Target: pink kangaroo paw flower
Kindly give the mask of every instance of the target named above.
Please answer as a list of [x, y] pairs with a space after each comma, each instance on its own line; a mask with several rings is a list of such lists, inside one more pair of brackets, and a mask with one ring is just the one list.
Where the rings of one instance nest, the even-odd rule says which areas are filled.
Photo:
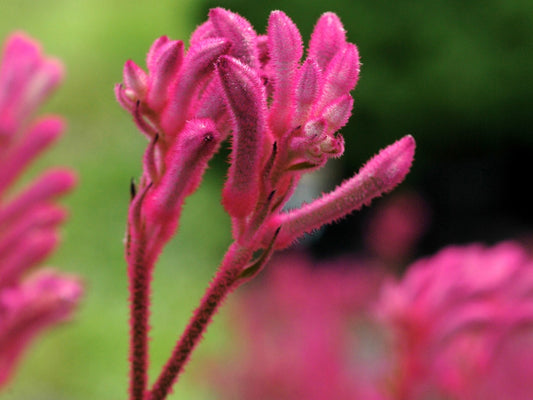
[[0, 71], [0, 119], [0, 137], [8, 133], [12, 136], [19, 130], [27, 119], [58, 85], [63, 75], [63, 69], [61, 63], [55, 59], [43, 57], [39, 45], [21, 33], [15, 33], [7, 39], [4, 49]]
[[346, 33], [342, 24], [338, 16], [330, 11], [322, 15], [318, 21], [311, 36], [311, 39], [309, 45], [309, 57], [314, 59], [322, 70], [325, 70], [330, 62], [337, 52], [341, 50], [346, 45]]
[[145, 220], [148, 226], [159, 226], [157, 236], [152, 239], [160, 243], [165, 243], [174, 234], [185, 198], [194, 192], [197, 188], [207, 167], [208, 162], [216, 151], [220, 143], [220, 136], [212, 120], [205, 119], [188, 121], [184, 129], [166, 156], [165, 162], [166, 168], [164, 175], [153, 190], [149, 193], [144, 206]]
[[269, 111], [269, 120], [273, 135], [278, 138], [286, 134], [291, 128], [291, 116], [294, 110], [294, 94], [295, 88], [294, 81], [303, 52], [303, 48], [301, 36], [296, 26], [288, 16], [280, 11], [275, 11], [270, 14], [269, 23], [267, 29], [269, 50], [271, 59], [270, 62], [272, 71], [274, 91], [272, 104]]
[[352, 97], [348, 93], [339, 98], [325, 109], [322, 116], [328, 123], [328, 131], [331, 133], [335, 133], [340, 129], [347, 123], [352, 112], [354, 101]]
[[137, 99], [144, 100], [148, 87], [148, 76], [145, 71], [144, 71], [131, 60], [129, 60], [124, 64], [123, 75], [123, 79], [126, 89], [126, 96], [133, 101], [136, 101]]
[[284, 248], [288, 246], [302, 235], [317, 229], [323, 225], [331, 223], [368, 204], [374, 198], [391, 190], [403, 180], [410, 169], [414, 156], [415, 142], [412, 136], [408, 135], [383, 150], [373, 158], [353, 177], [343, 183], [333, 191], [299, 209], [287, 213], [281, 214], [269, 223], [274, 227], [282, 226], [276, 242], [276, 248]]
[[223, 54], [227, 53], [230, 47], [230, 43], [227, 39], [219, 38], [207, 39], [190, 48], [185, 58], [179, 75], [176, 79], [175, 87], [171, 87], [169, 92], [170, 96], [169, 101], [162, 113], [161, 120], [161, 125], [165, 134], [168, 136], [169, 140], [175, 137], [183, 127], [187, 117], [193, 95], [198, 87], [198, 86], [209, 73], [213, 71], [215, 61]]
[[346, 94], [354, 88], [358, 80], [360, 67], [358, 50], [355, 44], [347, 43], [342, 49], [338, 51], [329, 64], [324, 74], [324, 82], [320, 99], [314, 110], [315, 114], [319, 112], [325, 107], [330, 104], [341, 96]]
[[60, 135], [64, 129], [64, 123], [59, 117], [47, 117], [35, 123], [23, 137], [8, 150], [1, 162], [3, 164], [0, 170], [0, 199], [4, 191], [18, 176], [36, 157], [50, 146]]
[[83, 292], [82, 284], [77, 277], [63, 276], [51, 271], [43, 271], [33, 275], [20, 285], [5, 289], [0, 292], [0, 387], [7, 382], [12, 375], [23, 353], [28, 347], [33, 339], [44, 330], [49, 328], [58, 323], [69, 319], [77, 307]]
[[229, 214], [233, 217], [242, 218], [251, 213], [258, 199], [259, 187], [259, 176], [262, 158], [262, 152], [265, 141], [267, 108], [264, 90], [261, 80], [254, 70], [232, 57], [221, 57], [217, 65], [217, 70], [233, 120], [234, 128], [233, 148], [231, 157], [232, 161], [228, 174], [228, 179], [224, 187], [222, 195], [222, 203]]
[[256, 45], [257, 35], [250, 23], [244, 18], [237, 14], [221, 8], [215, 8], [210, 10], [209, 15], [209, 20], [217, 37], [223, 37], [231, 43], [231, 48], [228, 54], [252, 68], [258, 68], [258, 57]]
[[37, 205], [48, 202], [55, 198], [68, 192], [75, 186], [76, 181], [76, 177], [71, 171], [63, 169], [56, 169], [47, 172], [37, 179], [27, 188], [14, 199], [6, 206], [0, 210], [0, 226], [6, 226]]
[[8, 253], [12, 251], [17, 245], [35, 232], [48, 231], [54, 231], [60, 224], [64, 222], [67, 216], [66, 211], [58, 207], [49, 205], [44, 205], [36, 208], [28, 213], [15, 224], [10, 225], [9, 230], [3, 230], [0, 234], [0, 259], [6, 258]]
[[308, 117], [310, 109], [319, 97], [321, 88], [323, 84], [319, 67], [316, 61], [310, 58], [308, 58], [300, 68], [298, 74], [295, 95], [295, 110], [293, 119], [294, 126], [302, 125]]
[[146, 102], [150, 109], [156, 111], [162, 110], [170, 96], [169, 89], [175, 82], [176, 77], [182, 65], [184, 56], [184, 45], [182, 41], [171, 41], [165, 45], [155, 64], [150, 72], [150, 81], [148, 94]]
[[49, 232], [40, 232], [32, 235], [19, 242], [17, 247], [9, 250], [11, 250], [0, 263], [1, 280], [0, 281], [0, 290], [16, 283], [29, 269], [45, 260], [57, 246], [59, 239], [55, 233]]
[[7, 39], [0, 64], [0, 388], [7, 383], [22, 353], [32, 339], [45, 328], [65, 319], [76, 305], [81, 292], [81, 285], [70, 278], [62, 278], [49, 273], [27, 278], [27, 273], [50, 255], [59, 241], [57, 227], [66, 218], [66, 212], [52, 204], [56, 197], [69, 191], [75, 185], [75, 177], [72, 172], [60, 169], [48, 171], [14, 196], [10, 193], [11, 186], [25, 168], [37, 157], [60, 135], [64, 128], [64, 122], [58, 117], [45, 117], [33, 121], [35, 111], [58, 84], [63, 75], [62, 66], [57, 60], [43, 56], [39, 45], [31, 39], [20, 33], [15, 33]]

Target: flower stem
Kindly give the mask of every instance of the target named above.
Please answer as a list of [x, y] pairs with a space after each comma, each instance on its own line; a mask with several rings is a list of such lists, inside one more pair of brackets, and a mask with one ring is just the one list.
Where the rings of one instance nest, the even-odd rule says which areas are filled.
[[129, 264], [130, 306], [130, 383], [130, 400], [143, 400], [147, 386], [148, 350], [148, 329], [150, 286], [152, 270], [151, 266], [147, 262], [145, 255], [145, 247], [142, 244], [134, 246], [131, 250], [132, 252], [128, 260]]
[[153, 387], [148, 398], [152, 400], [162, 400], [167, 396], [189, 359], [194, 348], [198, 344], [217, 310], [229, 293], [237, 287], [239, 282], [239, 275], [251, 258], [253, 251], [234, 242], [228, 250], [222, 263], [200, 303], [184, 332], [176, 345], [170, 358], [164, 367]]

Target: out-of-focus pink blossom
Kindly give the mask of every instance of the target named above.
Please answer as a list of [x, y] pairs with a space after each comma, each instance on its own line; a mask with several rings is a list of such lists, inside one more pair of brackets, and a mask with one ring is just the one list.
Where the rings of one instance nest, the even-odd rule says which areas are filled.
[[348, 258], [316, 265], [301, 253], [276, 258], [263, 280], [251, 284], [236, 295], [232, 305], [232, 327], [238, 346], [230, 361], [222, 362], [222, 369], [214, 369], [212, 377], [216, 390], [224, 399], [239, 400], [255, 399], [260, 400], [298, 400], [302, 399], [317, 400], [331, 399], [348, 400], [358, 399], [373, 400], [382, 399], [382, 389], [374, 385], [377, 376], [381, 375], [386, 366], [381, 363], [386, 359], [380, 353], [384, 339], [369, 312], [385, 276], [384, 270], [364, 265]]
[[0, 386], [7, 381], [22, 353], [34, 338], [44, 329], [70, 318], [80, 299], [82, 292], [81, 283], [76, 277], [58, 274], [51, 271], [41, 271], [33, 274], [19, 284], [10, 286], [0, 291]]
[[14, 193], [10, 188], [27, 166], [59, 137], [65, 127], [63, 121], [57, 116], [34, 117], [36, 110], [59, 84], [63, 74], [61, 65], [57, 60], [43, 56], [39, 45], [22, 33], [15, 33], [8, 38], [5, 44], [0, 65], [0, 386], [4, 385], [10, 377], [20, 356], [32, 339], [44, 329], [68, 318], [77, 304], [82, 290], [80, 282], [75, 278], [49, 272], [35, 273], [31, 271], [55, 250], [59, 239], [57, 231], [67, 213], [53, 202], [72, 189], [76, 179], [73, 173], [66, 169], [53, 169], [44, 173], [20, 191]]
[[390, 267], [394, 267], [408, 260], [412, 253], [417, 242], [424, 233], [429, 224], [430, 213], [429, 208], [425, 201], [419, 194], [412, 192], [396, 193], [385, 199], [371, 211], [371, 216], [365, 234], [365, 241], [367, 249]]
[[391, 355], [395, 357], [396, 366], [389, 377], [391, 398], [401, 400], [457, 399], [462, 400], [531, 399], [533, 395], [533, 383], [531, 377], [533, 354], [533, 264], [523, 249], [512, 243], [503, 243], [493, 247], [476, 245], [446, 248], [433, 257], [421, 260], [412, 265], [401, 282], [389, 282], [383, 291], [378, 308], [381, 317], [392, 332]]

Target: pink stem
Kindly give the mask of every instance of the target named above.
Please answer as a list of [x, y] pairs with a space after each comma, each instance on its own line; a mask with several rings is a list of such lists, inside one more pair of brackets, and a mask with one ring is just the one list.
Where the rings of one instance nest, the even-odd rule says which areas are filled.
[[142, 237], [139, 243], [131, 247], [132, 252], [128, 258], [129, 268], [130, 315], [130, 400], [143, 400], [147, 386], [148, 350], [148, 345], [150, 285], [152, 272], [152, 266], [146, 258], [145, 251], [145, 241]]
[[238, 277], [252, 257], [252, 252], [249, 248], [233, 243], [228, 250], [220, 267], [201, 301], [200, 305], [195, 311], [186, 329], [177, 343], [170, 358], [155, 383], [148, 398], [152, 400], [163, 400], [169, 393], [173, 385], [182, 371], [196, 345], [198, 344], [217, 310], [229, 293], [235, 289], [240, 282]]

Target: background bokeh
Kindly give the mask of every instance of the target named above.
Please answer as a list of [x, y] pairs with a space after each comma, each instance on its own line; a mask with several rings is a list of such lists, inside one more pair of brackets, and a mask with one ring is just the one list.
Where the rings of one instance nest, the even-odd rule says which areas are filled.
[[[338, 12], [351, 40], [358, 45], [363, 62], [361, 78], [354, 93], [356, 109], [349, 125], [343, 129], [347, 155], [333, 164], [320, 185], [330, 188], [352, 173], [376, 151], [409, 132], [417, 139], [417, 156], [412, 172], [399, 190], [414, 190], [424, 197], [432, 214], [431, 223], [418, 254], [428, 254], [447, 244], [477, 241], [490, 242], [511, 238], [529, 241], [533, 216], [528, 195], [533, 147], [532, 123], [533, 63], [533, 4], [526, 0], [444, 1], [342, 0], [318, 1], [288, 0], [259, 3], [241, 0], [215, 2], [184, 0], [137, 1], [115, 0], [0, 0], [0, 38], [18, 28], [41, 40], [46, 53], [63, 59], [68, 77], [45, 110], [63, 115], [69, 120], [68, 132], [54, 150], [40, 160], [33, 170], [52, 165], [67, 165], [77, 170], [81, 180], [77, 191], [64, 201], [72, 215], [64, 230], [63, 246], [48, 264], [82, 275], [87, 283], [87, 295], [76, 320], [40, 339], [28, 353], [13, 384], [0, 397], [11, 400], [115, 399], [126, 398], [127, 374], [127, 292], [122, 248], [130, 178], [138, 176], [145, 140], [113, 98], [113, 85], [121, 80], [122, 66], [129, 57], [141, 65], [152, 41], [163, 34], [186, 40], [195, 26], [204, 20], [209, 7], [222, 6], [242, 14], [262, 33], [271, 9], [284, 10], [298, 25], [306, 42], [317, 18], [324, 11]], [[219, 203], [219, 192], [224, 176], [225, 154], [220, 154], [214, 162], [200, 190], [186, 204], [179, 234], [166, 250], [156, 271], [153, 302], [152, 375], [158, 372], [230, 240], [229, 222]], [[201, 361], [228, 340], [224, 313], [220, 314], [171, 398], [216, 399], [201, 379]], [[364, 211], [322, 232], [309, 246], [318, 258], [362, 250], [361, 232], [368, 212]]]

